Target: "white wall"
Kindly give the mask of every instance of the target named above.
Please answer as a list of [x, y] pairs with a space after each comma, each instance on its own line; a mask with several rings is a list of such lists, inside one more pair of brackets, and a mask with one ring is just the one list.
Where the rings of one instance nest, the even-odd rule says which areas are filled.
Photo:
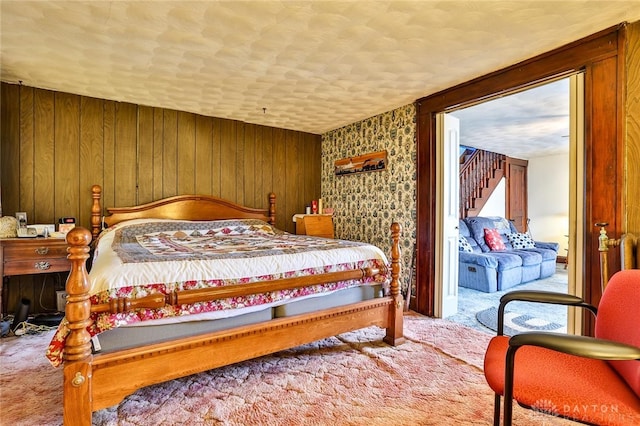
[[[558, 242], [560, 245], [559, 256], [566, 256], [568, 245], [568, 237], [567, 239], [569, 220], [568, 206], [569, 198], [569, 153], [565, 154], [533, 158], [528, 160], [528, 213], [530, 221], [529, 227], [534, 239], [540, 241]], [[506, 196], [505, 179], [502, 179], [479, 214], [479, 216], [496, 216], [505, 217]]]
[[506, 217], [506, 197], [505, 178], [502, 178], [477, 216], [493, 216]]
[[535, 240], [542, 241], [554, 241], [560, 244], [559, 256], [566, 256], [568, 244], [569, 210], [569, 153], [558, 155], [539, 157], [529, 159], [528, 168], [528, 209], [530, 221], [530, 229]]

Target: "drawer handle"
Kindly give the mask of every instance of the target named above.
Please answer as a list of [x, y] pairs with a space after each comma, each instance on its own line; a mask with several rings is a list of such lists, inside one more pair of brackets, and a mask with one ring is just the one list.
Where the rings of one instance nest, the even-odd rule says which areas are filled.
[[51, 264], [49, 262], [45, 261], [40, 261], [35, 263], [34, 267], [39, 270], [48, 270], [51, 266]]
[[35, 252], [40, 255], [45, 255], [48, 253], [49, 249], [48, 247], [39, 247], [35, 249]]

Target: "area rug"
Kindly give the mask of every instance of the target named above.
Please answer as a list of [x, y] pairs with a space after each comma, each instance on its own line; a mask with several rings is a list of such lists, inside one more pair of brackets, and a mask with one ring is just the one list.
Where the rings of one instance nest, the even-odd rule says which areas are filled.
[[[504, 317], [504, 335], [511, 336], [521, 332], [534, 331], [549, 331], [561, 333], [566, 333], [567, 329], [566, 326], [539, 318], [524, 314], [513, 312], [506, 310]], [[492, 330], [497, 331], [497, 308], [493, 307], [476, 313], [476, 317], [479, 322]]]
[[[482, 374], [483, 355], [490, 336], [449, 321], [408, 314], [405, 318], [406, 343], [392, 348], [381, 341], [385, 331], [375, 327], [348, 333], [271, 355], [141, 389], [123, 400], [121, 404], [93, 413], [93, 425], [332, 425], [490, 425], [492, 420], [493, 395]], [[60, 425], [62, 421], [62, 370], [51, 367], [43, 356], [51, 335], [50, 333], [0, 339], [0, 425]], [[515, 406], [514, 425], [570, 425], [574, 423]]]

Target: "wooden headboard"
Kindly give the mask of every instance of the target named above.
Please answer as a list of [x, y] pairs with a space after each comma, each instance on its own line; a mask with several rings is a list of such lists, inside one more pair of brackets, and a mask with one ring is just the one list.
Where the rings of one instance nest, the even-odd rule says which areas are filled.
[[92, 190], [93, 201], [91, 217], [92, 235], [95, 239], [102, 229], [103, 223], [107, 226], [112, 226], [122, 221], [143, 218], [195, 220], [253, 219], [259, 219], [275, 225], [275, 203], [276, 197], [274, 193], [269, 193], [269, 209], [259, 209], [247, 207], [222, 199], [206, 195], [182, 195], [170, 197], [137, 206], [112, 208], [107, 208], [109, 215], [102, 218], [101, 194], [103, 189], [98, 185], [93, 185]]

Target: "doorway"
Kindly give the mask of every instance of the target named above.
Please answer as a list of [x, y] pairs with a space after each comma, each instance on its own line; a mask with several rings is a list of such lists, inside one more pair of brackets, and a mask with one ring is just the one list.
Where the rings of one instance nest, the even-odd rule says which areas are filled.
[[[576, 280], [581, 286], [576, 293], [590, 303], [597, 304], [601, 295], [599, 275], [598, 230], [592, 225], [597, 222], [608, 222], [611, 233], [621, 233], [624, 222], [622, 199], [617, 193], [624, 180], [623, 155], [625, 105], [623, 101], [624, 69], [621, 65], [624, 58], [625, 26], [616, 26], [525, 61], [448, 89], [417, 100], [417, 177], [416, 284], [411, 296], [410, 306], [415, 311], [430, 316], [434, 316], [435, 294], [435, 247], [437, 224], [435, 220], [437, 191], [435, 173], [437, 114], [475, 103], [534, 84], [552, 80], [580, 71], [584, 71], [584, 180], [578, 183], [572, 175], [572, 187], [582, 191], [582, 202], [572, 207], [583, 213], [584, 219], [575, 224], [575, 239], [569, 242], [582, 249], [583, 257], [570, 260], [583, 275], [583, 279]], [[593, 334], [593, 321], [585, 320], [582, 324], [582, 334]]]
[[[459, 184], [457, 170], [461, 161], [459, 152], [467, 153], [473, 150], [482, 150], [504, 155], [510, 159], [507, 163], [520, 166], [515, 174], [510, 166], [496, 188], [479, 211], [475, 210], [472, 216], [496, 216], [510, 219], [521, 232], [527, 232], [535, 241], [556, 242], [559, 246], [558, 254], [565, 260], [569, 255], [569, 180], [571, 164], [570, 159], [570, 133], [577, 128], [570, 123], [582, 120], [577, 108], [570, 108], [571, 92], [577, 86], [570, 81], [581, 78], [576, 75], [522, 90], [464, 108], [442, 114], [444, 120], [438, 120], [438, 127], [444, 126], [445, 130], [436, 133], [445, 135], [443, 152], [452, 158], [437, 159], [441, 166], [453, 168], [455, 172], [442, 174], [452, 180], [439, 185], [443, 193], [458, 194], [447, 187]], [[496, 308], [503, 293], [515, 290], [546, 290], [564, 293], [575, 292], [575, 282], [570, 287], [567, 264], [557, 265], [556, 271], [552, 276], [524, 283], [503, 291], [487, 293], [452, 282], [458, 263], [449, 253], [443, 252], [442, 291], [436, 293], [436, 315], [485, 331], [490, 331], [486, 322], [495, 321]], [[510, 317], [523, 319], [524, 315], [516, 315], [518, 308], [530, 317], [526, 323], [537, 329], [567, 330], [567, 309], [561, 306], [527, 305], [514, 303], [509, 306]], [[450, 133], [459, 134], [459, 141], [463, 148], [451, 145], [458, 139], [446, 140]], [[456, 306], [451, 307], [451, 286], [456, 286]], [[447, 229], [449, 209], [447, 204], [442, 229]], [[456, 120], [453, 129], [448, 128], [452, 119]], [[574, 134], [572, 138], [578, 140], [578, 135]]]

